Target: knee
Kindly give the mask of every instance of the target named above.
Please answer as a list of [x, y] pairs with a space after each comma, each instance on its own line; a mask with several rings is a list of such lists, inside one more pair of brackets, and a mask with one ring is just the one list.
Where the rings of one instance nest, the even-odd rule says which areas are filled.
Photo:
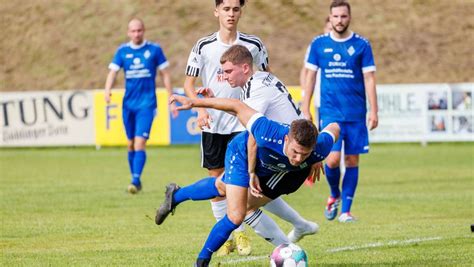
[[359, 158], [358, 155], [346, 155], [345, 158], [345, 163], [346, 167], [357, 167], [359, 162]]
[[128, 151], [133, 151], [135, 150], [134, 145], [134, 144], [133, 140], [129, 140], [128, 144], [127, 142], [127, 147]]
[[337, 159], [332, 158], [328, 158], [326, 161], [326, 165], [330, 168], [333, 169], [339, 167], [340, 163], [341, 162]]
[[136, 137], [135, 140], [134, 140], [132, 145], [134, 150], [137, 151], [145, 150], [146, 144], [146, 139], [142, 138], [140, 138]]
[[227, 215], [228, 217], [231, 222], [237, 225], [243, 224], [242, 223], [245, 217], [246, 212], [245, 209], [239, 209], [229, 210], [228, 208]]

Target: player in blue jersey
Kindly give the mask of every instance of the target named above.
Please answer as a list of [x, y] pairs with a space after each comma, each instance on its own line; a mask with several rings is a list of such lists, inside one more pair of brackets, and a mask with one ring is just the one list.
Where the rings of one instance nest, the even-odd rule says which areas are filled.
[[[348, 1], [336, 0], [330, 4], [330, 21], [333, 28], [331, 32], [316, 37], [312, 42], [305, 66], [308, 70], [306, 79], [302, 110], [307, 118], [311, 118], [309, 108], [315, 82], [316, 72], [321, 72], [321, 92], [320, 123], [323, 127], [329, 123], [338, 122], [341, 127], [341, 137], [334, 146], [326, 162], [325, 169], [331, 193], [325, 209], [325, 216], [328, 220], [332, 220], [337, 216], [339, 203], [342, 198], [341, 213], [339, 217], [339, 222], [350, 222], [355, 219], [351, 214], [351, 207], [358, 181], [359, 171], [359, 154], [368, 153], [369, 148], [367, 124], [370, 131], [378, 126], [378, 112], [375, 77], [375, 67], [372, 49], [368, 40], [348, 29], [351, 19], [351, 10]], [[344, 145], [346, 170], [343, 179], [341, 193], [340, 184], [341, 174], [339, 168], [342, 144]], [[370, 110], [367, 122], [366, 94], [370, 105]]]
[[[146, 156], [145, 147], [156, 112], [157, 107], [155, 77], [158, 70], [163, 80], [163, 82], [169, 94], [172, 94], [171, 78], [168, 69], [169, 64], [160, 46], [144, 39], [145, 27], [142, 19], [134, 18], [128, 22], [128, 35], [130, 42], [121, 45], [117, 50], [112, 61], [109, 66], [110, 70], [106, 80], [105, 89], [105, 101], [110, 104], [111, 96], [111, 89], [114, 84], [118, 71], [123, 67], [125, 76], [125, 95], [123, 99], [122, 110], [123, 121], [128, 141], [128, 161], [131, 174], [131, 182], [127, 189], [129, 193], [134, 194], [142, 189], [141, 176], [146, 160]], [[170, 110], [174, 117], [178, 114], [175, 105], [171, 103]]]
[[[317, 165], [329, 154], [332, 147], [339, 134], [339, 126], [335, 123], [329, 124], [319, 135], [316, 127], [311, 121], [300, 119], [293, 121], [290, 126], [270, 120], [238, 100], [217, 98], [191, 99], [181, 96], [173, 95], [170, 101], [177, 101], [183, 105], [177, 109], [189, 109], [195, 107], [213, 108], [235, 114], [247, 130], [237, 136], [229, 143], [226, 153], [224, 174], [220, 178], [211, 177], [205, 178], [191, 185], [181, 188], [173, 183], [168, 185], [165, 195], [165, 201], [157, 212], [156, 223], [161, 224], [165, 219], [181, 202], [189, 200], [203, 200], [212, 198], [216, 196], [226, 196], [228, 204], [227, 215], [215, 224], [196, 262], [196, 266], [208, 266], [212, 255], [227, 239], [231, 232], [244, 221], [255, 229], [257, 233], [276, 246], [289, 241], [272, 220], [266, 220], [258, 225], [254, 225], [253, 218], [262, 213], [258, 208], [283, 194], [288, 194], [297, 190], [302, 184], [315, 164]], [[267, 185], [261, 188], [263, 196], [259, 198], [247, 193], [251, 179], [248, 170], [247, 143], [249, 135], [254, 136], [257, 144], [257, 163], [255, 170], [261, 185]], [[272, 236], [266, 236], [259, 231], [266, 231]], [[274, 233], [269, 233], [270, 228]]]

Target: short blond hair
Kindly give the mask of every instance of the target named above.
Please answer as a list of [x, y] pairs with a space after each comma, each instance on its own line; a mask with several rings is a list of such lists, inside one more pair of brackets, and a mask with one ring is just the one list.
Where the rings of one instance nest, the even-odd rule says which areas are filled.
[[222, 55], [220, 59], [220, 63], [223, 64], [227, 62], [230, 62], [235, 65], [238, 64], [248, 63], [251, 67], [252, 65], [253, 60], [252, 55], [248, 49], [244, 46], [240, 45], [233, 45]]

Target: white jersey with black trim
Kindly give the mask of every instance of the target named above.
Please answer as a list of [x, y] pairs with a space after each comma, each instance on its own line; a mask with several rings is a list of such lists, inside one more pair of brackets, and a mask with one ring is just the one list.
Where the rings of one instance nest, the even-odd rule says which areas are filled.
[[265, 116], [269, 119], [275, 121], [282, 123], [289, 124], [294, 120], [303, 118], [302, 114], [298, 107], [294, 102], [286, 87], [284, 85], [277, 77], [272, 74], [267, 72], [257, 71], [251, 76], [246, 84], [242, 89], [241, 96], [241, 100], [249, 106]]
[[[201, 77], [203, 86], [212, 89], [215, 97], [224, 98], [240, 98], [241, 87], [232, 88], [224, 79], [220, 61], [222, 54], [233, 45], [237, 44], [242, 45], [248, 48], [252, 55], [254, 64], [259, 70], [266, 70], [268, 66], [268, 57], [266, 48], [257, 36], [237, 32], [237, 38], [233, 44], [226, 44], [222, 42], [218, 32], [212, 34], [198, 40], [194, 46], [189, 56], [185, 73], [188, 76]], [[207, 109], [212, 119], [211, 125], [210, 129], [204, 129], [205, 132], [224, 134], [228, 134], [235, 132], [243, 131], [244, 129], [240, 124], [236, 117], [225, 112], [212, 109]]]

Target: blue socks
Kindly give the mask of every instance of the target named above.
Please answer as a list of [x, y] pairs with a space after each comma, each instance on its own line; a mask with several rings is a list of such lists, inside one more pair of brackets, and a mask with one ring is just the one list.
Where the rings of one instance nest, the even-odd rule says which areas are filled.
[[133, 176], [133, 160], [134, 162], [135, 151], [128, 151], [128, 162], [131, 176], [132, 174]]
[[137, 185], [141, 185], [141, 183], [140, 179], [146, 160], [146, 153], [143, 149], [138, 151], [134, 151], [132, 173], [132, 184]]
[[350, 212], [351, 207], [353, 199], [358, 182], [358, 167], [349, 167], [351, 168], [346, 168], [342, 186], [342, 204], [341, 213]]
[[220, 196], [216, 186], [215, 185], [216, 177], [208, 177], [200, 180], [195, 183], [181, 188], [173, 194], [173, 203], [177, 205], [182, 202], [188, 200], [204, 200], [211, 199], [215, 197]]
[[199, 254], [198, 258], [203, 259], [210, 259], [213, 252], [217, 251], [227, 240], [232, 232], [240, 226], [235, 224], [230, 221], [226, 215], [225, 217], [216, 223], [209, 234], [204, 246]]
[[335, 168], [330, 168], [329, 166], [325, 164], [325, 170], [326, 178], [330, 187], [331, 195], [332, 197], [336, 198], [340, 196], [341, 194], [339, 187], [340, 179], [341, 175], [339, 166]]

